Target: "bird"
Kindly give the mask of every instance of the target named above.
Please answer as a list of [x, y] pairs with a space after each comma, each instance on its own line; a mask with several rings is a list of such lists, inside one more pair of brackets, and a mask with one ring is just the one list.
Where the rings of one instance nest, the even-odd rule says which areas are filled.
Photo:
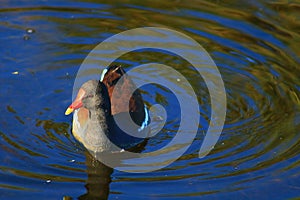
[[[145, 136], [141, 137], [137, 137], [128, 134], [115, 122], [115, 117], [120, 117], [123, 126], [130, 126], [129, 120], [124, 116], [128, 116], [128, 112], [132, 120], [137, 126], [127, 127], [126, 129], [137, 134], [144, 135], [149, 132], [149, 126], [150, 121], [149, 112], [145, 104], [139, 89], [137, 89], [134, 83], [121, 66], [113, 65], [104, 69], [99, 80], [89, 80], [82, 85], [79, 90], [75, 99], [65, 112], [65, 115], [73, 114], [72, 132], [75, 138], [76, 139], [85, 146], [85, 148], [93, 152], [115, 151], [115, 146], [123, 150], [129, 149], [141, 143], [145, 140]], [[113, 92], [116, 88], [118, 87], [117, 93], [112, 104]]]

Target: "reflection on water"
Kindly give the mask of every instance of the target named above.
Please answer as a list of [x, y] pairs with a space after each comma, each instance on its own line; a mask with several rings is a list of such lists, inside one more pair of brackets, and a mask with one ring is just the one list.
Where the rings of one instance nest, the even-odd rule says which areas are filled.
[[[219, 1], [150, 1], [135, 2], [127, 1], [113, 4], [90, 1], [64, 2], [46, 1], [40, 2], [22, 1], [17, 4], [10, 1], [2, 1], [0, 11], [0, 49], [2, 61], [0, 65], [0, 155], [0, 199], [93, 199], [219, 199], [284, 199], [300, 197], [299, 180], [300, 105], [299, 30], [299, 2], [232, 1], [227, 3]], [[144, 26], [153, 26], [166, 27], [184, 33], [197, 41], [210, 53], [220, 70], [226, 87], [228, 109], [224, 130], [218, 143], [209, 155], [202, 159], [198, 158], [199, 147], [206, 132], [211, 112], [209, 94], [204, 81], [187, 61], [176, 55], [151, 49], [128, 53], [119, 58], [116, 63], [121, 64], [127, 69], [146, 63], [157, 62], [173, 67], [186, 77], [193, 87], [200, 103], [201, 116], [197, 138], [185, 154], [178, 160], [162, 170], [141, 174], [132, 174], [113, 170], [94, 160], [71, 135], [71, 119], [63, 115], [65, 108], [70, 104], [74, 79], [81, 63], [90, 50], [107, 37], [125, 30]], [[143, 152], [154, 151], [168, 144], [177, 132], [180, 121], [178, 103], [175, 96], [166, 88], [156, 84], [143, 86], [143, 97], [149, 106], [158, 103], [166, 108], [168, 116], [164, 130], [149, 140]]]
[[87, 171], [88, 175], [85, 187], [87, 189], [87, 193], [80, 196], [78, 199], [82, 200], [93, 199], [107, 199], [109, 194], [109, 185], [111, 181], [111, 177], [110, 177], [113, 171], [113, 169], [106, 166], [100, 162], [96, 160], [88, 153], [86, 153], [86, 161]]

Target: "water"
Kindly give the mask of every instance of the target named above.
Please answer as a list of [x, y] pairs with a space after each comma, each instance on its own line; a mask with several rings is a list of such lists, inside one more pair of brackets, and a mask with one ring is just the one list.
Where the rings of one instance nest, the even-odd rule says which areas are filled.
[[[0, 155], [0, 199], [85, 199], [189, 199], [285, 199], [300, 198], [299, 170], [300, 166], [300, 137], [299, 132], [300, 128], [299, 29], [299, 1], [290, 2], [234, 1], [227, 3], [219, 1], [168, 1], [101, 3], [94, 1], [43, 1], [39, 2], [23, 1], [16, 2], [3, 1], [0, 10], [0, 40], [1, 46], [0, 83]], [[192, 85], [198, 97], [201, 113], [201, 118], [197, 137], [186, 153], [178, 160], [167, 167], [158, 171], [140, 174], [127, 173], [111, 169], [92, 159], [83, 147], [75, 141], [71, 133], [71, 117], [64, 116], [64, 111], [71, 101], [73, 84], [77, 71], [86, 55], [100, 42], [112, 35], [130, 29], [145, 26], [166, 27], [186, 34], [202, 45], [216, 62], [225, 83], [228, 109], [224, 129], [218, 142], [208, 156], [198, 159], [198, 150], [208, 126], [211, 108], [207, 88], [201, 76], [196, 74], [190, 64], [178, 56], [165, 52], [150, 50], [132, 52], [121, 57], [116, 62], [122, 64], [127, 70], [134, 66], [150, 62], [159, 62], [171, 66], [184, 75]], [[167, 89], [156, 84], [143, 87], [143, 96], [148, 106], [158, 103], [164, 106], [168, 112], [167, 124], [162, 132], [149, 140], [144, 152], [156, 150], [167, 144], [175, 135], [180, 122], [176, 97]]]

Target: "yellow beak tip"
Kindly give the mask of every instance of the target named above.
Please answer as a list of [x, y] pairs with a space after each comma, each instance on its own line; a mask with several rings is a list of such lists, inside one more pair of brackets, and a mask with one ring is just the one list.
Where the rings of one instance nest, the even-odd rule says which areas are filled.
[[68, 108], [65, 112], [65, 115], [68, 115], [72, 113], [73, 111], [73, 109], [72, 108]]

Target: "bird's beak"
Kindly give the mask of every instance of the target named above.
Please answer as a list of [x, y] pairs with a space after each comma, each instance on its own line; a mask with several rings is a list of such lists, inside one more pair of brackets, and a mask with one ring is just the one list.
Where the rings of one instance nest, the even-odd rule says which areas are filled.
[[71, 114], [74, 110], [79, 108], [83, 106], [82, 101], [83, 96], [84, 98], [85, 92], [84, 90], [80, 88], [78, 92], [77, 96], [73, 103], [69, 106], [65, 112], [65, 115], [67, 115]]
[[65, 115], [67, 115], [71, 114], [74, 110], [73, 108], [68, 107], [66, 111], [65, 110]]

